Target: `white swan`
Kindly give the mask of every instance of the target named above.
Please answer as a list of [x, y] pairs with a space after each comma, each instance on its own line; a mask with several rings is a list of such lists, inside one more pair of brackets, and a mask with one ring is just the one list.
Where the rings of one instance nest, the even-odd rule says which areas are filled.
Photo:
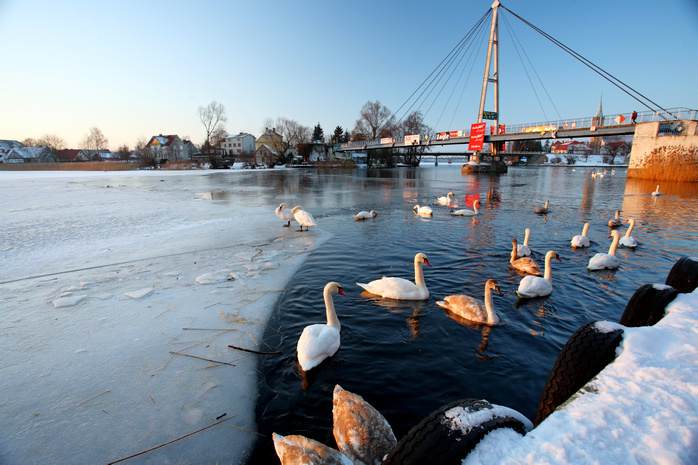
[[608, 225], [610, 227], [616, 227], [620, 226], [622, 222], [620, 218], [620, 210], [616, 210], [614, 219], [609, 220]]
[[475, 216], [479, 214], [479, 211], [480, 201], [476, 199], [473, 205], [474, 210], [464, 209], [453, 211], [452, 214], [454, 216]]
[[570, 245], [574, 248], [579, 248], [590, 247], [590, 242], [587, 236], [588, 231], [590, 223], [585, 223], [583, 227], [582, 234], [580, 235], [576, 235], [571, 239]]
[[302, 206], [295, 206], [291, 211], [294, 216], [295, 220], [299, 223], [300, 227], [300, 231], [302, 231], [305, 225], [307, 231], [309, 226], [316, 226], [315, 220], [312, 215], [308, 212], [304, 210]]
[[660, 196], [661, 194], [659, 190], [660, 185], [657, 185], [656, 188], [656, 190], [650, 195], [655, 196]]
[[415, 205], [413, 209], [414, 209], [416, 215], [417, 214], [423, 216], [432, 216], [433, 214], [433, 210], [428, 206], [423, 206]]
[[608, 253], [598, 253], [590, 259], [587, 268], [590, 270], [615, 269], [619, 267], [621, 261], [614, 255], [620, 238], [620, 234], [617, 230], [613, 230], [609, 236], [614, 238], [609, 249]]
[[401, 300], [426, 300], [429, 296], [429, 292], [425, 284], [422, 267], [422, 262], [431, 267], [425, 254], [421, 253], [416, 253], [414, 260], [415, 283], [405, 279], [397, 277], [382, 277], [381, 279], [372, 281], [368, 284], [360, 283], [356, 283], [361, 287], [370, 293], [386, 298]]
[[538, 266], [535, 262], [531, 257], [524, 257], [516, 258], [517, 254], [517, 240], [513, 238], [512, 243], [512, 250], [510, 258], [510, 263], [511, 267], [515, 269], [524, 273], [537, 276], [541, 276], [542, 274]]
[[345, 295], [340, 284], [333, 282], [328, 282], [324, 288], [323, 294], [326, 308], [327, 324], [315, 324], [305, 327], [297, 343], [297, 354], [299, 362], [303, 371], [307, 371], [315, 367], [327, 358], [335, 354], [340, 345], [340, 334], [341, 326], [336, 314], [332, 296], [333, 292]]
[[441, 205], [448, 205], [455, 204], [452, 206], [456, 206], [454, 201], [450, 198], [455, 196], [453, 192], [449, 192], [446, 197], [439, 197], [437, 198], [437, 202]]
[[525, 257], [531, 255], [531, 251], [529, 247], [530, 229], [526, 227], [525, 231], [524, 244], [517, 244], [517, 257]]
[[336, 384], [333, 394], [333, 433], [338, 449], [355, 464], [380, 464], [385, 456], [396, 447], [397, 441], [391, 427], [382, 414], [360, 396], [345, 390], [340, 386]]
[[451, 295], [444, 298], [444, 301], [437, 301], [436, 304], [441, 307], [448, 310], [458, 316], [473, 322], [493, 326], [499, 324], [499, 319], [494, 309], [492, 297], [492, 289], [496, 290], [501, 295], [503, 295], [499, 288], [498, 284], [495, 279], [490, 279], [485, 283], [484, 302], [469, 296], [463, 295]]
[[552, 250], [547, 252], [545, 262], [545, 272], [543, 277], [533, 276], [525, 276], [521, 281], [517, 290], [517, 294], [519, 297], [526, 298], [543, 297], [551, 294], [553, 289], [552, 287], [551, 262], [553, 257], [560, 261], [559, 254]]
[[535, 213], [540, 214], [545, 214], [549, 213], [549, 209], [548, 208], [549, 204], [549, 200], [546, 200], [545, 205], [545, 206], [536, 210]]
[[631, 235], [635, 224], [635, 220], [631, 218], [626, 221], [630, 225], [624, 236], [620, 238], [619, 243], [621, 246], [629, 248], [635, 248], [638, 244], [635, 238]]
[[278, 217], [287, 222], [287, 224], [283, 227], [289, 227], [292, 220], [295, 220], [293, 213], [286, 208], [286, 204], [282, 203], [276, 208], [275, 212]]
[[365, 211], [361, 211], [355, 215], [353, 217], [357, 220], [363, 220], [371, 218], [375, 218], [377, 216], [377, 212], [373, 210], [369, 211], [371, 212]]
[[299, 435], [292, 435], [282, 436], [276, 433], [272, 433], [273, 440], [276, 453], [282, 465], [315, 464], [348, 465], [353, 465], [353, 462], [343, 454], [337, 450], [329, 447], [315, 440]]

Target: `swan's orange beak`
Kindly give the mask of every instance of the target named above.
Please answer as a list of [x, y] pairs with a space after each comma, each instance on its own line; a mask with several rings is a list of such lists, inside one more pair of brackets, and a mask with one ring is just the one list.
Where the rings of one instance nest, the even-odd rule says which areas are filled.
[[338, 292], [340, 294], [346, 296], [346, 295], [341, 287], [340, 289], [339, 287]]
[[495, 289], [499, 294], [503, 296], [503, 294], [500, 289], [498, 285], [495, 288]]
[[555, 258], [559, 261], [561, 261], [561, 257], [560, 259], [559, 255], [555, 255], [557, 256]]
[[428, 266], [432, 266], [431, 265], [427, 259], [425, 257], [424, 262], [424, 263], [428, 265]]

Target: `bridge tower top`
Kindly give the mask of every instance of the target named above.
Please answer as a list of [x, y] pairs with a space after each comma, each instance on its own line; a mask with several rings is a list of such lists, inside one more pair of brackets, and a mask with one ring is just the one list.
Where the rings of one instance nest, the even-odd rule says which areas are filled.
[[[491, 7], [492, 9], [492, 17], [488, 47], [486, 62], [483, 81], [480, 104], [479, 106], [478, 123], [482, 122], [488, 83], [493, 83], [494, 113], [494, 126], [498, 126], [499, 99], [498, 86], [499, 79], [498, 72], [498, 10], [500, 6], [499, 0], [495, 0]], [[490, 69], [491, 63], [493, 68], [493, 74], [490, 76]]]

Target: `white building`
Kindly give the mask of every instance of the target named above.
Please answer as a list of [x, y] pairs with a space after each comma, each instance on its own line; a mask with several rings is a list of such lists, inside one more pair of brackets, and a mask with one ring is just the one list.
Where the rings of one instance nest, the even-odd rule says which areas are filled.
[[234, 156], [238, 157], [243, 154], [251, 155], [255, 153], [255, 148], [256, 138], [250, 134], [244, 133], [227, 136], [221, 143], [221, 148], [225, 156]]

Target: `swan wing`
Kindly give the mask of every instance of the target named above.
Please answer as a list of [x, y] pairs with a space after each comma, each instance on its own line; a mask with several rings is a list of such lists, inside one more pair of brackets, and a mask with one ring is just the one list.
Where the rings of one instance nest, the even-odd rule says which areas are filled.
[[464, 295], [451, 295], [444, 298], [444, 301], [437, 301], [436, 304], [441, 307], [446, 309], [463, 318], [474, 322], [483, 323], [487, 323], [487, 312], [485, 304], [482, 301], [472, 297]]
[[537, 276], [541, 276], [542, 274], [537, 264], [529, 257], [522, 257], [515, 260], [511, 263], [512, 267], [520, 271]]
[[624, 236], [619, 240], [619, 244], [625, 247], [629, 248], [633, 248], [637, 247], [638, 243], [637, 242], [634, 238], [633, 236]]
[[614, 255], [606, 253], [598, 253], [590, 259], [587, 268], [591, 270], [613, 269], [618, 268], [620, 264], [620, 260]]
[[552, 293], [552, 285], [544, 278], [536, 276], [526, 276], [521, 281], [518, 288], [517, 293], [520, 297], [525, 297], [529, 298], [546, 296]]
[[303, 370], [307, 371], [318, 365], [325, 359], [335, 354], [340, 345], [340, 331], [336, 328], [323, 324], [316, 324], [305, 327], [298, 341], [297, 348], [297, 353], [299, 362]]
[[304, 210], [299, 210], [294, 215], [295, 220], [300, 224], [304, 226], [316, 226], [315, 220], [312, 215], [308, 212]]
[[300, 435], [294, 435], [282, 436], [273, 432], [273, 440], [276, 453], [282, 465], [290, 465], [310, 463], [314, 464], [319, 463], [331, 465], [352, 465], [352, 463], [344, 454], [317, 441]]
[[392, 277], [384, 277], [380, 279], [372, 281], [368, 284], [360, 283], [356, 284], [372, 294], [380, 295], [381, 297], [399, 300], [423, 300], [428, 298], [428, 292], [425, 287], [424, 290], [420, 290], [416, 284], [404, 278]]
[[590, 243], [589, 239], [585, 236], [581, 235], [575, 235], [572, 239], [570, 243], [571, 247], [589, 247]]
[[531, 255], [531, 251], [529, 247], [525, 245], [521, 244], [517, 244], [517, 258], [530, 256]]
[[473, 216], [477, 215], [477, 212], [467, 209], [460, 209], [462, 210], [457, 210], [453, 212], [452, 211], [452, 215], [457, 216]]

